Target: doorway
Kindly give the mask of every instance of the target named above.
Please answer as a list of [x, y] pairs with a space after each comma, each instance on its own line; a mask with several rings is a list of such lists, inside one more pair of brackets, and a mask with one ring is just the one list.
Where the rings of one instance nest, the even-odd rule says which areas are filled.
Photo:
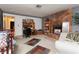
[[14, 21], [11, 21], [10, 24], [10, 29], [14, 29]]
[[12, 16], [4, 16], [3, 21], [3, 29], [6, 30], [14, 30], [15, 28], [14, 23], [14, 19], [16, 19]]
[[15, 21], [14, 23], [15, 18], [12, 16], [4, 16], [3, 19], [3, 30], [10, 30], [14, 31], [15, 27], [14, 25]]

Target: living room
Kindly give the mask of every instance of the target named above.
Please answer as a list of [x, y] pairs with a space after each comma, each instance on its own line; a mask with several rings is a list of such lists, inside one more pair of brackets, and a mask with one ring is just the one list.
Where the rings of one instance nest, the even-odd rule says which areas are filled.
[[[9, 49], [7, 51], [7, 55], [8, 53], [21, 54], [48, 54], [65, 53], [79, 53], [78, 50], [77, 50], [78, 48], [76, 45], [75, 43], [72, 43], [70, 41], [67, 43], [68, 42], [63, 42], [68, 44], [69, 43], [72, 48], [68, 49], [64, 49], [66, 48], [70, 48], [69, 47], [61, 46], [62, 44], [64, 45], [63, 43], [60, 39], [65, 39], [66, 35], [69, 40], [70, 39], [73, 39], [76, 35], [77, 37], [78, 33], [74, 35], [71, 34], [74, 34], [70, 32], [79, 32], [78, 28], [79, 22], [78, 24], [79, 20], [78, 22], [79, 16], [78, 18], [79, 14], [79, 5], [71, 4], [49, 4], [51, 5], [45, 4], [18, 4], [19, 5], [15, 4], [10, 5], [6, 4], [0, 4], [0, 9], [2, 10], [0, 10], [2, 18], [0, 20], [1, 21], [0, 24], [2, 24], [4, 25], [0, 25], [0, 30], [3, 31], [12, 31], [13, 33], [11, 38], [12, 38], [11, 46], [8, 46]], [[3, 54], [6, 53], [6, 49], [5, 51], [6, 44], [5, 44], [0, 47], [2, 47], [1, 50]], [[73, 40], [77, 42], [79, 41], [77, 40]], [[73, 47], [72, 47], [73, 45], [75, 45], [76, 47]], [[70, 49], [71, 49], [74, 48], [71, 52]], [[71, 38], [72, 35], [73, 38]], [[74, 41], [71, 40], [72, 42]], [[66, 41], [68, 41], [67, 39]], [[66, 47], [64, 48], [62, 47]], [[70, 34], [67, 34], [68, 33]], [[76, 48], [77, 47], [77, 48], [76, 50]], [[75, 52], [72, 52], [73, 51]]]

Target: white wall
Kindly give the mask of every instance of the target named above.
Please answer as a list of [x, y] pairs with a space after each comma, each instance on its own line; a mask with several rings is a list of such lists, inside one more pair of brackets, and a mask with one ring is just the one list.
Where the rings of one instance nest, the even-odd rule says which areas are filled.
[[4, 15], [11, 16], [15, 17], [15, 36], [19, 35], [23, 35], [22, 24], [22, 20], [25, 19], [33, 19], [35, 22], [35, 29], [37, 30], [42, 29], [42, 19], [40, 18], [38, 18], [26, 16], [15, 15], [13, 14], [3, 13], [3, 17]]

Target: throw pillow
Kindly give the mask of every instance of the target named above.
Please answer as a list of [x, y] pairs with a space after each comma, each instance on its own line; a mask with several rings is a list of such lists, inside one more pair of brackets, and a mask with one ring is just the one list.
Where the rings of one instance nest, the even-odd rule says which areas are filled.
[[66, 37], [67, 38], [71, 40], [73, 40], [75, 36], [75, 33], [68, 33]]
[[74, 41], [79, 42], [79, 33], [75, 33], [75, 35], [73, 39]]

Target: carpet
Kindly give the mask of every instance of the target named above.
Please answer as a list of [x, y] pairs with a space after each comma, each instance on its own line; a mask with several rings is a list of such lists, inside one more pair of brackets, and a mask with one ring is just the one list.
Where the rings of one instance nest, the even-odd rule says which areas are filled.
[[50, 50], [50, 49], [37, 45], [37, 46], [30, 51], [25, 54], [48, 54]]
[[24, 44], [26, 44], [32, 46], [36, 45], [40, 40], [41, 39], [34, 38], [29, 41]]

